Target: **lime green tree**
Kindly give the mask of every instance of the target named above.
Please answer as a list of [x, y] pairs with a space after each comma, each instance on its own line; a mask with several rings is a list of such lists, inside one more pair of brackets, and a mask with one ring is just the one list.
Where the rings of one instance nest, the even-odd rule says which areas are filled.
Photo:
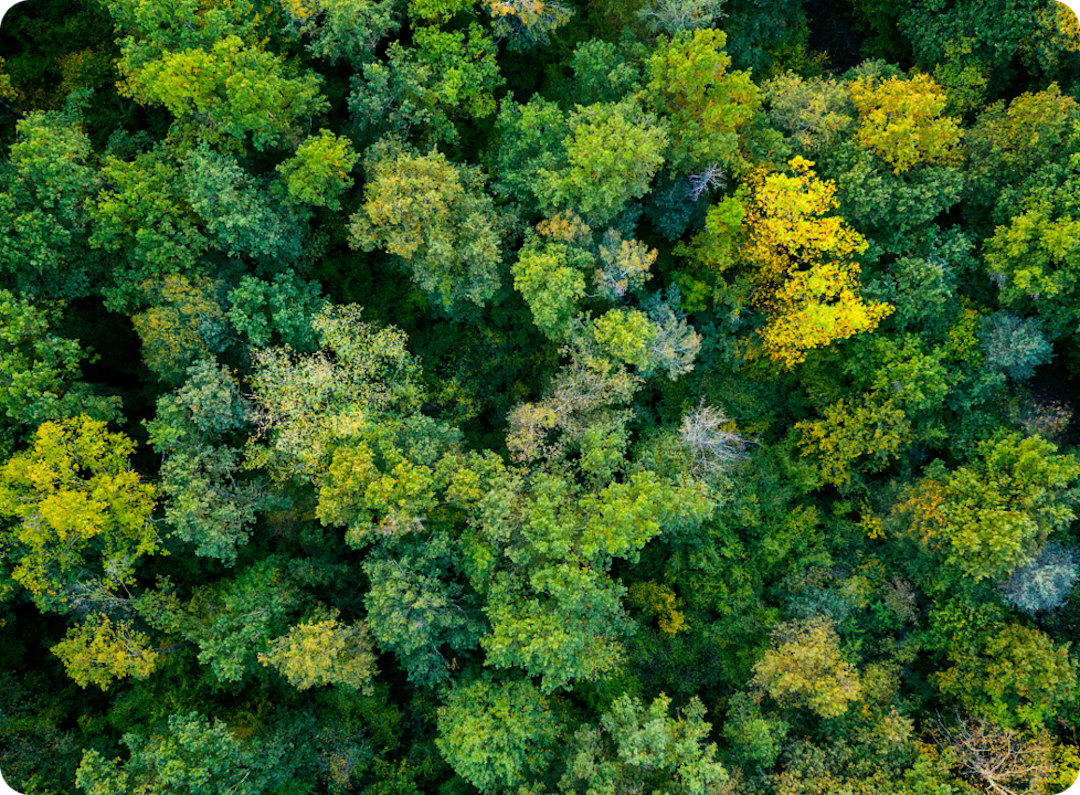
[[560, 727], [548, 701], [528, 680], [497, 680], [486, 675], [471, 684], [451, 690], [444, 705], [438, 709], [436, 746], [455, 772], [482, 792], [491, 792], [525, 783], [527, 775], [543, 773], [554, 757], [555, 745], [560, 735]]

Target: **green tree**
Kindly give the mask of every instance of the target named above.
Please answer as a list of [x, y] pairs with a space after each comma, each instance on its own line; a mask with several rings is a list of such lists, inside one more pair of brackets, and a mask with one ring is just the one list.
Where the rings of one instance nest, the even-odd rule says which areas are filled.
[[[245, 170], [235, 158], [217, 153], [204, 144], [190, 152], [183, 161], [187, 200], [190, 207], [199, 217], [201, 227], [215, 249], [232, 258], [247, 257], [263, 262], [294, 262], [303, 251], [307, 231], [305, 210], [283, 208], [279, 199], [271, 194], [265, 181], [257, 179]], [[303, 143], [296, 156], [281, 165], [293, 164], [305, 149]], [[286, 190], [291, 198], [290, 184], [286, 178]]]
[[17, 140], [11, 147], [8, 167], [0, 178], [0, 272], [24, 297], [35, 296], [68, 299], [85, 296], [91, 291], [91, 282], [101, 274], [86, 250], [88, 219], [85, 205], [99, 186], [99, 178], [92, 164], [92, 148], [82, 120], [82, 113], [90, 93], [79, 91], [71, 95], [62, 111], [33, 111], [16, 123]]
[[662, 693], [647, 706], [631, 695], [621, 695], [600, 718], [599, 727], [588, 726], [578, 730], [571, 741], [567, 769], [559, 784], [561, 792], [594, 792], [645, 791], [675, 795], [696, 795], [712, 791], [727, 782], [729, 774], [717, 758], [717, 744], [705, 744], [712, 725], [704, 721], [705, 707], [696, 696], [677, 717], [669, 717], [670, 699]]
[[553, 167], [538, 168], [539, 183], [536, 190], [543, 207], [548, 210], [567, 209], [577, 212], [590, 223], [601, 224], [612, 221], [629, 199], [641, 198], [648, 191], [650, 182], [664, 162], [664, 152], [670, 138], [661, 123], [631, 99], [620, 102], [579, 107], [567, 117], [568, 136], [562, 142], [564, 154]]
[[350, 245], [368, 251], [379, 247], [394, 255], [401, 268], [410, 271], [415, 284], [428, 294], [436, 308], [451, 317], [485, 305], [499, 289], [503, 255], [501, 245], [505, 222], [483, 189], [484, 180], [478, 168], [455, 165], [437, 150], [422, 156], [403, 151], [393, 153], [380, 146], [369, 151], [368, 174], [364, 204], [350, 221]]
[[377, 643], [384, 652], [392, 652], [407, 672], [410, 680], [422, 685], [433, 685], [447, 681], [451, 675], [447, 654], [462, 654], [475, 648], [484, 629], [482, 617], [472, 598], [463, 597], [463, 585], [450, 577], [461, 570], [461, 561], [446, 533], [432, 533], [424, 536], [409, 535], [391, 551], [381, 546], [378, 556], [362, 564], [371, 584], [364, 598], [368, 624]]
[[0, 290], [0, 457], [4, 457], [19, 440], [43, 422], [83, 413], [101, 421], [116, 418], [119, 406], [119, 399], [95, 395], [89, 386], [79, 381], [80, 363], [89, 357], [77, 340], [67, 339], [49, 330], [60, 318], [60, 313], [51, 307], [40, 308], [6, 290]]
[[167, 731], [146, 736], [126, 733], [121, 740], [131, 753], [128, 759], [107, 759], [97, 750], [85, 750], [76, 775], [76, 784], [89, 795], [133, 795], [147, 791], [196, 795], [253, 795], [282, 792], [291, 772], [288, 759], [289, 746], [279, 742], [241, 741], [236, 738], [225, 723], [219, 719], [211, 720], [195, 712], [169, 716]]
[[245, 43], [238, 35], [228, 35], [203, 48], [190, 48], [166, 53], [159, 58], [137, 66], [126, 59], [118, 65], [124, 77], [120, 90], [141, 104], [163, 106], [176, 118], [179, 131], [193, 138], [235, 149], [251, 144], [258, 151], [299, 141], [301, 121], [325, 109], [328, 105], [319, 92], [321, 81], [314, 73], [292, 75], [283, 58]]
[[360, 156], [352, 150], [351, 142], [346, 138], [337, 136], [322, 128], [317, 136], [309, 136], [298, 146], [294, 155], [276, 167], [283, 177], [288, 198], [292, 203], [303, 203], [337, 210], [341, 208], [340, 195], [351, 187], [352, 182], [348, 175]]
[[672, 168], [681, 172], [698, 172], [711, 165], [731, 169], [740, 166], [738, 134], [749, 122], [760, 107], [759, 93], [746, 72], [727, 72], [732, 60], [724, 50], [726, 35], [720, 30], [705, 28], [680, 31], [669, 41], [663, 39], [649, 61], [647, 95], [652, 106], [668, 123], [669, 139], [667, 158]]
[[354, 77], [348, 103], [355, 125], [370, 138], [389, 136], [407, 137], [417, 128], [424, 133], [423, 143], [459, 143], [460, 137], [456, 124], [462, 121], [487, 118], [496, 112], [494, 93], [504, 84], [495, 56], [498, 49], [482, 27], [474, 23], [466, 30], [445, 31], [436, 26], [419, 26], [414, 33], [414, 47], [406, 48], [396, 41], [388, 47], [386, 62], [378, 61], [364, 66], [362, 74]]
[[527, 774], [542, 774], [553, 759], [554, 746], [560, 735], [560, 727], [547, 699], [527, 680], [496, 680], [486, 676], [468, 685], [451, 690], [444, 705], [438, 709], [436, 747], [450, 765], [460, 776], [483, 792], [490, 792], [524, 783]]
[[973, 580], [1002, 579], [1017, 567], [1028, 562], [1050, 534], [1064, 527], [1075, 518], [1073, 508], [1078, 496], [1075, 485], [1080, 475], [1080, 466], [1073, 456], [1059, 454], [1055, 445], [1039, 437], [1022, 438], [1014, 434], [979, 443], [969, 463], [949, 473], [940, 464], [933, 467], [896, 508], [898, 516], [905, 517], [911, 532], [922, 543], [942, 556], [945, 562]]
[[379, 43], [400, 27], [398, 4], [392, 0], [373, 1], [369, 0], [280, 0], [281, 8], [285, 13], [290, 32], [305, 42], [308, 52], [333, 64], [344, 59], [355, 68], [371, 60]]
[[248, 541], [251, 527], [259, 511], [275, 503], [259, 479], [245, 479], [241, 470], [241, 450], [227, 443], [227, 437], [250, 428], [250, 409], [241, 398], [236, 381], [225, 368], [206, 358], [189, 367], [183, 386], [158, 400], [155, 418], [146, 424], [151, 444], [163, 457], [160, 473], [160, 488], [166, 495], [164, 519], [178, 537], [195, 546], [195, 555], [217, 558], [227, 566], [235, 564], [238, 549]]

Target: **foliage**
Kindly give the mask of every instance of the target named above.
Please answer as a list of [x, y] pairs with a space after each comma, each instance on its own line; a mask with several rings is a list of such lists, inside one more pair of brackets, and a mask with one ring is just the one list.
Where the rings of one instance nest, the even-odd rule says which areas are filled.
[[621, 695], [600, 718], [599, 727], [587, 726], [578, 730], [571, 741], [567, 770], [559, 784], [560, 790], [566, 792], [625, 791], [662, 791], [687, 795], [706, 792], [722, 785], [728, 780], [728, 773], [716, 758], [717, 748], [715, 744], [704, 745], [712, 725], [704, 721], [705, 708], [696, 696], [677, 718], [669, 717], [670, 699], [662, 693], [647, 706], [631, 695]]
[[729, 168], [738, 164], [738, 133], [750, 120], [760, 105], [759, 93], [746, 72], [726, 72], [732, 61], [723, 49], [727, 38], [722, 31], [711, 28], [681, 30], [668, 42], [664, 40], [649, 60], [647, 92], [654, 107], [667, 120], [670, 135], [668, 159], [675, 170], [688, 173], [713, 165]]
[[939, 468], [914, 489], [899, 509], [911, 521], [910, 531], [925, 544], [941, 553], [946, 561], [974, 580], [1000, 579], [1028, 561], [1051, 533], [1071, 522], [1076, 495], [1073, 485], [1080, 474], [1080, 467], [1072, 456], [1058, 455], [1055, 445], [1039, 437], [1021, 438], [1011, 435], [979, 444], [973, 461], [949, 473]]
[[130, 63], [122, 61], [119, 67], [125, 78], [121, 85], [122, 92], [142, 104], [162, 105], [176, 118], [184, 132], [207, 142], [228, 146], [233, 142], [244, 146], [250, 135], [251, 145], [259, 151], [284, 144], [299, 134], [301, 120], [324, 109], [327, 104], [319, 93], [320, 79], [313, 73], [297, 76], [290, 75], [282, 58], [248, 45], [239, 36], [231, 35], [216, 41], [207, 49], [195, 48], [166, 53], [160, 58], [133, 68]]
[[149, 639], [145, 634], [133, 629], [128, 622], [112, 622], [105, 614], [97, 614], [94, 618], [68, 630], [65, 639], [51, 649], [61, 659], [70, 677], [83, 688], [92, 683], [106, 690], [112, 680], [132, 676], [145, 679], [154, 669], [158, 654], [154, 649], [150, 648]]
[[851, 702], [859, 698], [862, 690], [858, 672], [842, 656], [839, 639], [831, 619], [819, 617], [777, 625], [773, 632], [774, 645], [754, 667], [753, 683], [779, 702], [805, 707], [821, 717], [830, 718], [844, 714], [849, 708]]
[[371, 694], [371, 678], [376, 674], [374, 653], [371, 647], [367, 627], [360, 623], [348, 625], [338, 621], [334, 614], [324, 618], [301, 623], [291, 628], [287, 634], [271, 642], [268, 652], [259, 652], [258, 659], [262, 665], [274, 667], [294, 686], [300, 690], [319, 685], [339, 685]]
[[1039, 551], [1030, 562], [1015, 569], [1002, 586], [1007, 600], [1018, 609], [1030, 615], [1058, 607], [1063, 603], [1080, 575], [1075, 551], [1050, 540]]
[[905, 81], [895, 77], [874, 85], [864, 79], [856, 80], [851, 87], [851, 99], [860, 116], [860, 125], [855, 137], [858, 142], [885, 159], [897, 173], [905, 172], [917, 164], [949, 159], [962, 134], [957, 119], [940, 117], [947, 101], [945, 93], [928, 75], [915, 74]]
[[169, 716], [167, 733], [144, 737], [134, 734], [124, 734], [123, 741], [132, 754], [128, 760], [107, 759], [95, 749], [85, 750], [76, 777], [77, 785], [91, 795], [125, 795], [152, 790], [158, 792], [185, 792], [194, 795], [250, 795], [275, 790], [287, 780], [288, 768], [280, 759], [289, 749], [279, 743], [241, 742], [234, 737], [226, 724], [219, 719], [212, 720], [193, 712]]
[[451, 317], [466, 310], [466, 305], [484, 306], [499, 288], [502, 256], [501, 243], [503, 223], [490, 198], [482, 190], [484, 180], [478, 169], [457, 167], [436, 150], [424, 156], [401, 152], [394, 155], [388, 152], [370, 162], [365, 201], [360, 211], [351, 218], [350, 245], [368, 251], [378, 247], [397, 257], [403, 267], [409, 269], [416, 284], [430, 296], [435, 306]]
[[90, 566], [109, 588], [133, 582], [135, 564], [139, 557], [157, 552], [161, 542], [151, 521], [157, 490], [130, 468], [129, 461], [136, 444], [123, 434], [108, 431], [105, 423], [81, 414], [75, 418], [44, 422], [35, 433], [32, 447], [11, 457], [0, 469], [0, 515], [15, 519], [18, 523], [4, 532], [7, 555], [16, 562], [10, 576], [37, 597], [56, 595]]
[[438, 735], [435, 742], [439, 750], [459, 775], [482, 792], [490, 792], [524, 783], [526, 774], [543, 772], [553, 757], [553, 746], [560, 734], [560, 727], [547, 699], [527, 680], [496, 680], [485, 676], [469, 685], [452, 690], [438, 712]]

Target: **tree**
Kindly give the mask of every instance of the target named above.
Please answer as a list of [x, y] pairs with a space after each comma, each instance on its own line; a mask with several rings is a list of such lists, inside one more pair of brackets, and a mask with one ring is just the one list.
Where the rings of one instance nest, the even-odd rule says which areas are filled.
[[195, 545], [195, 555], [220, 559], [227, 567], [235, 564], [238, 548], [247, 542], [258, 511], [274, 504], [261, 482], [241, 479], [241, 450], [222, 442], [225, 438], [250, 426], [250, 408], [240, 397], [237, 384], [227, 369], [204, 358], [190, 367], [182, 387], [158, 400], [156, 417], [146, 423], [151, 445], [163, 456], [159, 485], [166, 496], [164, 521], [174, 529], [176, 536]]
[[159, 653], [152, 648], [148, 636], [132, 627], [129, 621], [113, 622], [107, 615], [99, 613], [69, 630], [62, 641], [51, 649], [59, 657], [70, 677], [83, 688], [92, 683], [106, 690], [113, 680], [127, 677], [144, 678], [154, 671]]
[[993, 369], [1004, 373], [1015, 380], [1026, 380], [1032, 376], [1037, 366], [1048, 363], [1053, 355], [1051, 343], [1047, 341], [1041, 331], [1041, 324], [1037, 319], [1019, 317], [1007, 311], [999, 311], [983, 318], [980, 334], [985, 364]]
[[137, 66], [125, 59], [118, 65], [125, 80], [120, 84], [121, 92], [142, 105], [162, 105], [176, 118], [178, 129], [192, 138], [234, 149], [245, 147], [250, 137], [251, 146], [260, 151], [298, 141], [301, 129], [299, 121], [327, 108], [326, 100], [319, 94], [320, 80], [313, 72], [297, 76], [291, 75], [283, 59], [249, 44], [233, 33], [215, 41], [206, 48], [187, 48], [164, 54], [159, 58]]
[[381, 546], [377, 557], [362, 564], [371, 584], [364, 598], [368, 625], [381, 650], [394, 653], [412, 681], [420, 685], [434, 685], [447, 681], [451, 677], [450, 664], [443, 651], [459, 654], [475, 649], [485, 626], [472, 598], [463, 597], [463, 585], [449, 577], [461, 569], [460, 557], [447, 534], [437, 533], [409, 535], [391, 549]]
[[340, 209], [340, 195], [351, 187], [353, 181], [347, 176], [360, 156], [352, 150], [351, 142], [346, 138], [337, 136], [323, 128], [317, 136], [310, 136], [299, 145], [294, 155], [277, 166], [276, 170], [282, 174], [289, 202], [325, 207], [335, 210]]
[[332, 611], [325, 616], [312, 619], [293, 626], [287, 634], [270, 643], [269, 650], [258, 654], [260, 664], [274, 667], [294, 686], [300, 690], [319, 685], [339, 685], [368, 694], [372, 693], [371, 680], [376, 673], [375, 656], [367, 627], [364, 623], [345, 624], [337, 620], [337, 611]]
[[109, 432], [105, 423], [82, 415], [74, 418], [42, 423], [35, 434], [32, 447], [11, 457], [0, 469], [0, 514], [18, 522], [4, 532], [9, 558], [16, 562], [10, 576], [46, 604], [86, 569], [97, 572], [108, 588], [133, 583], [135, 565], [141, 556], [157, 552], [162, 544], [151, 520], [157, 491], [130, 468], [129, 461], [136, 444], [123, 434]]
[[227, 296], [227, 301], [230, 305], [227, 316], [232, 326], [246, 342], [257, 348], [266, 348], [273, 342], [290, 347], [294, 351], [308, 353], [317, 348], [317, 337], [312, 321], [326, 307], [326, 300], [321, 297], [321, 287], [318, 282], [301, 280], [292, 269], [277, 274], [270, 282], [245, 274]]
[[860, 116], [860, 125], [855, 136], [856, 141], [885, 159], [899, 174], [918, 164], [949, 160], [962, 135], [958, 119], [940, 116], [947, 103], [946, 94], [934, 80], [926, 75], [916, 73], [905, 80], [895, 77], [876, 83], [861, 78], [851, 84], [851, 98]]
[[950, 644], [948, 658], [952, 665], [934, 673], [930, 679], [944, 694], [958, 701], [966, 710], [986, 717], [1009, 728], [1025, 727], [1032, 732], [1038, 731], [1056, 714], [1060, 705], [1072, 699], [1077, 691], [1076, 671], [1068, 655], [1069, 644], [1057, 645], [1044, 632], [1014, 623], [987, 628], [972, 642], [966, 642], [963, 634], [957, 633]]
[[[248, 444], [248, 464], [252, 467], [268, 467], [275, 476], [310, 480], [320, 475], [337, 440], [352, 439], [370, 423], [389, 413], [409, 414], [417, 404], [419, 393], [417, 364], [405, 347], [405, 334], [393, 328], [380, 329], [360, 320], [360, 308], [354, 305], [325, 307], [312, 322], [323, 348], [313, 354], [299, 356], [286, 349], [267, 349], [253, 352], [254, 370], [252, 378], [258, 435]], [[266, 445], [256, 444], [264, 438]]]
[[484, 180], [478, 168], [456, 166], [437, 151], [420, 156], [407, 151], [391, 152], [384, 146], [371, 149], [364, 205], [350, 220], [350, 246], [368, 251], [380, 247], [396, 257], [402, 268], [410, 271], [417, 286], [427, 293], [439, 310], [452, 318], [487, 303], [499, 289], [502, 255], [503, 219], [483, 190]]
[[553, 759], [554, 746], [560, 735], [560, 727], [548, 701], [528, 680], [496, 680], [489, 676], [485, 676], [468, 685], [457, 687], [450, 691], [443, 706], [438, 709], [436, 747], [457, 774], [484, 793], [525, 783], [527, 773], [542, 773]]
[[16, 442], [43, 422], [83, 413], [100, 420], [113, 419], [117, 414], [119, 399], [95, 395], [89, 386], [80, 381], [80, 363], [89, 357], [78, 340], [67, 339], [49, 330], [61, 317], [55, 307], [39, 307], [5, 290], [0, 290], [0, 457], [6, 457]]
[[[186, 198], [192, 210], [199, 216], [202, 227], [216, 249], [231, 258], [248, 257], [265, 263], [294, 261], [302, 254], [307, 234], [305, 208], [290, 210], [269, 190], [265, 179], [257, 179], [241, 166], [236, 158], [215, 152], [204, 144], [192, 150], [183, 161]], [[293, 166], [306, 150], [302, 144], [295, 157], [280, 165]], [[290, 199], [289, 182], [286, 176], [285, 191]]]
[[10, 167], [0, 178], [0, 271], [24, 297], [36, 296], [67, 299], [85, 296], [91, 291], [91, 282], [100, 272], [85, 252], [88, 221], [85, 205], [99, 185], [98, 175], [90, 163], [92, 152], [91, 142], [84, 128], [82, 113], [89, 99], [89, 91], [72, 92], [62, 111], [33, 111], [16, 123], [17, 138], [10, 151]]
[[110, 281], [103, 291], [110, 310], [128, 312], [140, 305], [142, 300], [140, 285], [148, 279], [160, 280], [169, 275], [193, 274], [202, 255], [211, 245], [200, 227], [200, 220], [188, 202], [180, 166], [167, 148], [159, 146], [150, 151], [138, 154], [130, 162], [110, 155], [104, 158], [101, 171], [105, 187], [88, 207], [92, 227], [89, 244], [119, 257], [122, 265], [115, 268]]
[[1030, 562], [1013, 570], [1008, 579], [1001, 587], [1005, 593], [1006, 599], [1018, 609], [1030, 615], [1053, 609], [1063, 604], [1080, 576], [1076, 551], [1049, 540], [1039, 551]]
[[850, 483], [858, 461], [869, 472], [882, 470], [911, 438], [911, 424], [903, 410], [890, 398], [885, 398], [881, 392], [861, 395], [861, 399], [844, 399], [825, 408], [821, 419], [800, 421], [793, 426], [800, 434], [799, 444], [803, 455], [814, 455], [825, 480], [838, 486], [844, 486]]
[[257, 795], [268, 792], [281, 792], [293, 772], [287, 762], [289, 747], [279, 742], [241, 741], [236, 738], [225, 723], [219, 719], [210, 720], [196, 712], [168, 716], [167, 731], [145, 737], [130, 733], [121, 738], [131, 753], [127, 760], [107, 759], [95, 749], [85, 750], [76, 775], [76, 785], [91, 795], [134, 795], [148, 791], [196, 795]]
[[984, 718], [957, 715], [957, 721], [947, 724], [938, 717], [936, 730], [939, 746], [952, 752], [952, 758], [962, 774], [985, 786], [996, 795], [1016, 795], [1020, 792], [1040, 790], [1053, 771], [1049, 750], [1042, 737], [1034, 739], [1000, 726]]
[[398, 29], [400, 24], [397, 4], [389, 0], [280, 0], [282, 8], [285, 12], [290, 31], [301, 40], [307, 39], [306, 49], [312, 54], [334, 64], [342, 58], [355, 68], [371, 60], [379, 43]]
[[857, 670], [843, 658], [838, 637], [831, 618], [818, 617], [810, 619], [787, 622], [776, 627], [773, 632], [774, 645], [754, 667], [753, 683], [781, 703], [806, 707], [823, 718], [832, 718], [844, 714], [850, 708], [850, 703], [860, 697], [862, 688]]
[[859, 265], [852, 258], [867, 249], [867, 241], [840, 217], [824, 215], [838, 205], [833, 184], [816, 179], [811, 170], [813, 163], [797, 156], [788, 163], [795, 175], [774, 174], [755, 177], [751, 204], [743, 217], [748, 236], [744, 256], [753, 270], [749, 277], [755, 288], [754, 302], [768, 313], [768, 320], [761, 334], [764, 349], [771, 359], [788, 368], [804, 361], [808, 350], [873, 329], [893, 310], [889, 304], [863, 301], [859, 293]]
[[143, 359], [147, 366], [164, 381], [172, 385], [179, 384], [188, 369], [195, 361], [221, 352], [228, 343], [226, 317], [218, 295], [221, 291], [221, 284], [200, 278], [193, 281], [181, 276], [168, 277], [160, 284], [144, 284], [145, 293], [151, 298], [152, 306], [132, 316], [132, 323], [143, 344]]
[[631, 99], [616, 103], [605, 103], [576, 108], [567, 118], [568, 136], [561, 141], [564, 152], [552, 166], [536, 169], [539, 181], [536, 191], [544, 210], [570, 209], [581, 215], [589, 224], [598, 225], [610, 222], [630, 199], [642, 197], [648, 190], [650, 182], [664, 161], [663, 153], [668, 142], [668, 135], [661, 123]]
[[652, 107], [668, 122], [669, 138], [668, 160], [674, 170], [685, 173], [696, 172], [711, 166], [734, 168], [740, 165], [738, 134], [748, 123], [760, 107], [759, 93], [746, 72], [727, 72], [732, 60], [724, 50], [726, 35], [723, 31], [707, 28], [678, 31], [670, 41], [663, 38], [648, 63], [649, 82], [646, 90]]
[[547, 43], [552, 33], [558, 28], [568, 22], [573, 14], [573, 7], [558, 0], [485, 0], [484, 4], [492, 19], [492, 28], [498, 40], [506, 40], [509, 50], [523, 52]]
[[704, 745], [712, 725], [704, 721], [705, 708], [696, 696], [676, 718], [669, 717], [670, 699], [662, 693], [647, 706], [635, 697], [625, 694], [619, 697], [600, 718], [599, 727], [587, 726], [579, 729], [571, 741], [567, 769], [559, 784], [561, 792], [665, 792], [674, 795], [688, 795], [712, 791], [727, 782], [729, 775], [717, 758], [717, 745]]
[[1028, 562], [1050, 534], [1067, 525], [1074, 517], [1073, 506], [1077, 499], [1075, 484], [1080, 474], [1080, 464], [1071, 456], [1059, 455], [1054, 444], [1039, 437], [1021, 438], [1014, 434], [979, 443], [970, 462], [951, 473], [936, 465], [898, 508], [898, 515], [907, 517], [911, 533], [922, 543], [942, 555], [946, 563], [975, 580], [1004, 578], [1017, 567]]
[[431, 145], [441, 142], [456, 144], [461, 136], [454, 122], [488, 117], [496, 111], [495, 93], [504, 83], [496, 59], [497, 46], [480, 26], [474, 23], [466, 30], [445, 31], [435, 25], [418, 26], [414, 33], [414, 47], [406, 48], [394, 41], [387, 49], [387, 61], [377, 61], [364, 66], [362, 75], [354, 76], [348, 103], [355, 125], [371, 139], [392, 136], [406, 139], [417, 127], [423, 134], [423, 144]]

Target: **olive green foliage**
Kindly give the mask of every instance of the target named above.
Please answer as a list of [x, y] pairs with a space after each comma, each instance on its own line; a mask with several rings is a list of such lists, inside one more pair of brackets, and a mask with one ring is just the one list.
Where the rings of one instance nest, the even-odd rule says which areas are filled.
[[490, 198], [482, 190], [484, 178], [477, 168], [456, 166], [437, 150], [422, 156], [405, 151], [396, 153], [384, 150], [374, 155], [368, 166], [369, 178], [362, 209], [351, 218], [350, 244], [367, 252], [380, 247], [395, 257], [402, 267], [409, 270], [418, 287], [429, 295], [434, 306], [450, 316], [467, 311], [468, 305], [484, 306], [500, 287], [503, 221]]

